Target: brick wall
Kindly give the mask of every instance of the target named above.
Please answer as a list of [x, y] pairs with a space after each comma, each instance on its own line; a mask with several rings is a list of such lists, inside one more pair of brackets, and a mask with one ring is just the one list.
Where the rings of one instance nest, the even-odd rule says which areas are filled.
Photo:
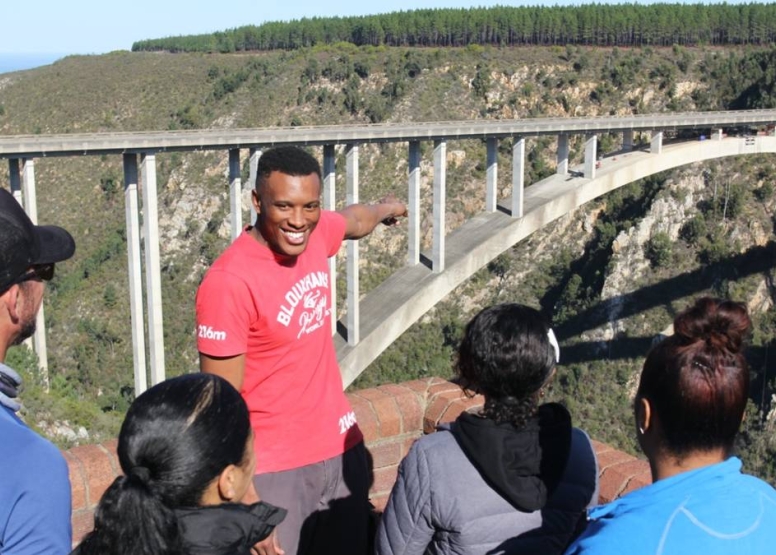
[[[433, 432], [439, 423], [453, 420], [463, 411], [482, 406], [484, 400], [479, 396], [469, 398], [454, 384], [439, 378], [429, 378], [356, 391], [348, 394], [372, 457], [374, 480], [371, 490], [371, 501], [379, 510], [384, 507], [396, 477], [398, 465], [416, 439], [424, 434]], [[75, 447], [64, 453], [69, 466], [73, 505], [72, 521], [74, 543], [78, 542], [92, 528], [94, 509], [103, 493], [121, 471], [116, 455], [116, 439], [102, 444]], [[604, 503], [652, 482], [647, 462], [616, 450], [602, 443], [593, 441], [598, 458], [601, 480], [599, 501]]]

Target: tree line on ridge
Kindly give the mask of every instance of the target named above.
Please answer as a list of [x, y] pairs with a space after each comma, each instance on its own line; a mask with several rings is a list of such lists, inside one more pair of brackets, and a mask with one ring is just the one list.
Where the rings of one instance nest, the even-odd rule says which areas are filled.
[[340, 17], [315, 17], [245, 26], [215, 33], [144, 40], [133, 44], [132, 51], [205, 52], [226, 53], [240, 51], [289, 50], [343, 42], [361, 46], [402, 46], [461, 47], [473, 44], [502, 46], [549, 45], [619, 46], [724, 45], [768, 44], [776, 42], [776, 4], [753, 3], [743, 4], [656, 4], [645, 5], [631, 4], [614, 5], [592, 4], [576, 6], [537, 6], [458, 9], [424, 9], [366, 16]]

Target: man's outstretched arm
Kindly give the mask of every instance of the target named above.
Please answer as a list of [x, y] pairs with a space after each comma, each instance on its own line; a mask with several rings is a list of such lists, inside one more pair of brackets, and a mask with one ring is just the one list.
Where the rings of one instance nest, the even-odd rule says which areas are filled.
[[346, 220], [345, 239], [359, 239], [371, 233], [379, 223], [383, 222], [387, 225], [394, 225], [397, 217], [407, 217], [407, 209], [405, 204], [397, 199], [392, 195], [388, 195], [375, 204], [355, 204], [338, 211]]

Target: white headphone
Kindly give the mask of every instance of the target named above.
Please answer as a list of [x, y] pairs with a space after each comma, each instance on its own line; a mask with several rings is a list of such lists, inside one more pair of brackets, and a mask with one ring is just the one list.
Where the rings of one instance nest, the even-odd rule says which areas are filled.
[[550, 343], [554, 350], [555, 356], [555, 360], [556, 364], [559, 363], [560, 357], [560, 349], [559, 344], [554, 333], [552, 329], [550, 328], [547, 334], [548, 335], [548, 339]]

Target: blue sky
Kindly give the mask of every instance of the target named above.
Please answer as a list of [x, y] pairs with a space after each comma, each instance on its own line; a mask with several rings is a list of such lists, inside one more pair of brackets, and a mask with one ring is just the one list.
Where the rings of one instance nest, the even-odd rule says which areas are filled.
[[0, 54], [46, 53], [67, 54], [98, 54], [116, 50], [129, 50], [134, 41], [168, 36], [205, 33], [269, 21], [298, 19], [304, 17], [361, 15], [422, 8], [466, 7], [504, 5], [514, 6], [543, 4], [572, 5], [584, 3], [578, 0], [534, 0], [529, 2], [510, 0], [392, 0], [385, 2], [370, 2], [362, 0], [287, 0], [283, 2], [260, 0], [135, 0], [124, 4], [107, 0], [12, 0], [3, 9], [3, 27], [0, 33]]

